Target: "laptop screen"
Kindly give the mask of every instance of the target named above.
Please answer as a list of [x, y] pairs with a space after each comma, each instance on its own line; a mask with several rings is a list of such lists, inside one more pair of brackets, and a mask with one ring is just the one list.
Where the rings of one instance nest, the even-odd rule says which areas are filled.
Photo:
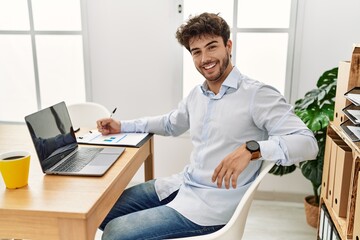
[[29, 130], [33, 142], [43, 171], [45, 171], [65, 157], [77, 147], [77, 143], [74, 131], [71, 122], [68, 111], [64, 101], [57, 104], [34, 113], [25, 117], [25, 121]]

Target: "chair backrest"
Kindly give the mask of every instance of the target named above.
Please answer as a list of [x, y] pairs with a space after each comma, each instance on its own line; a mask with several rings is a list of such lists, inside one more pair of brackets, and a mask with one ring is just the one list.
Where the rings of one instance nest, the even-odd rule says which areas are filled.
[[74, 129], [81, 127], [87, 128], [91, 129], [96, 128], [96, 122], [98, 119], [105, 118], [110, 116], [110, 114], [109, 110], [102, 105], [92, 102], [83, 102], [85, 103], [81, 103], [71, 104], [67, 106], [68, 108], [69, 113]]
[[233, 215], [227, 224], [221, 229], [213, 233], [205, 235], [190, 237], [182, 238], [178, 238], [177, 240], [181, 239], [182, 240], [211, 240], [213, 239], [220, 240], [241, 239], [243, 235], [247, 217], [255, 193], [260, 183], [266, 175], [274, 165], [274, 163], [269, 161], [263, 161], [259, 174], [245, 193], [243, 197], [239, 203]]

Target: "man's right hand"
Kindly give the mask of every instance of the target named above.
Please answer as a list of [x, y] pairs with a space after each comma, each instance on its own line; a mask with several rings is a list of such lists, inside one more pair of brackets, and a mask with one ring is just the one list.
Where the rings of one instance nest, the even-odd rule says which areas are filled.
[[120, 121], [117, 121], [112, 118], [105, 118], [97, 121], [97, 127], [98, 131], [104, 135], [116, 133], [120, 133], [121, 129], [121, 125]]

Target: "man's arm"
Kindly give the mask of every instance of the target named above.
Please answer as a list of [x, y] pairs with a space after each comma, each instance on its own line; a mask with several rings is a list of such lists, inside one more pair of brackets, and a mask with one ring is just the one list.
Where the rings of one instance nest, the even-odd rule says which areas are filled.
[[127, 120], [119, 121], [109, 118], [101, 119], [97, 121], [97, 127], [100, 132], [105, 135], [110, 133], [129, 132], [147, 132], [161, 135], [166, 136], [177, 136], [183, 133], [189, 129], [189, 119], [188, 112], [186, 106], [186, 98], [179, 103], [178, 108], [166, 114], [158, 116], [141, 118], [133, 120]]
[[[269, 134], [269, 139], [258, 141], [260, 148], [260, 154], [264, 160], [277, 162], [277, 164], [290, 165], [302, 161], [315, 159], [318, 152], [318, 147], [317, 142], [313, 134], [300, 119], [294, 114], [291, 106], [285, 102], [284, 98], [275, 90], [269, 86], [265, 86], [259, 89], [253, 97], [251, 114], [255, 124], [261, 129], [263, 129]], [[246, 148], [245, 144], [242, 145], [224, 158], [214, 171], [212, 178], [213, 182], [217, 182], [218, 187], [221, 187], [223, 180], [226, 188], [229, 188], [231, 183], [232, 187], [236, 187], [238, 177], [241, 173], [248, 165], [251, 160], [251, 153]], [[248, 139], [252, 141], [257, 139]]]

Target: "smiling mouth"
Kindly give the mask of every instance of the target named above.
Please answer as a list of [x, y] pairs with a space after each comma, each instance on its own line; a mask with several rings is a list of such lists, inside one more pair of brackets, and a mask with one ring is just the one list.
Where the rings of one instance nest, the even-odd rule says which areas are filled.
[[210, 63], [212, 64], [207, 64], [202, 67], [206, 70], [208, 70], [215, 67], [216, 63]]

